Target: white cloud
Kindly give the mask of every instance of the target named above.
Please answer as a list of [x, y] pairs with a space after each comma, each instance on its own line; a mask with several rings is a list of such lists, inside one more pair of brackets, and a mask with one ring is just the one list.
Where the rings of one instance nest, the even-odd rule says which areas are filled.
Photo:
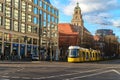
[[63, 8], [63, 12], [67, 15], [69, 15], [73, 14], [74, 8], [75, 7], [77, 2], [79, 2], [79, 5], [82, 11], [82, 13], [87, 13], [96, 12], [96, 11], [98, 12], [101, 11], [99, 12], [104, 11], [108, 11], [112, 9], [120, 8], [119, 3], [118, 4], [117, 0], [103, 0], [105, 1], [101, 0], [69, 0], [70, 3], [67, 5], [65, 5], [67, 6]]
[[112, 24], [110, 20], [111, 19], [111, 15], [107, 13], [95, 13], [93, 14], [85, 15], [84, 18], [84, 20], [88, 22], [89, 23], [101, 25], [107, 26]]
[[[62, 13], [63, 16], [63, 14], [67, 16], [72, 16], [77, 2], [79, 2], [79, 5], [81, 9], [84, 20], [84, 21], [92, 24], [96, 24], [108, 26], [120, 26], [120, 22], [119, 18], [118, 20], [116, 20], [113, 18], [117, 15], [113, 14], [112, 13], [111, 15], [110, 10], [111, 12], [115, 10], [120, 9], [120, 2], [117, 1], [119, 0], [51, 0], [53, 5], [57, 7], [58, 8], [60, 12], [60, 17]], [[65, 3], [66, 2], [68, 3]]]
[[116, 20], [112, 20], [113, 26], [118, 27], [120, 27], [120, 19]]

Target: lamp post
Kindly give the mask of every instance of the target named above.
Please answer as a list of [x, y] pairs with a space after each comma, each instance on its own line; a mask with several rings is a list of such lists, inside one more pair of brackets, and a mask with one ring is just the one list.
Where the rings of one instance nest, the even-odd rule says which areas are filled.
[[39, 56], [39, 60], [41, 60], [40, 56], [41, 58], [41, 50], [40, 52], [41, 48], [41, 36], [42, 30], [41, 29], [41, 25], [42, 21], [41, 23], [42, 19], [41, 21], [42, 17], [41, 19], [41, 14], [39, 14], [39, 35], [38, 33], [39, 37], [39, 45], [38, 50]]
[[52, 35], [51, 30], [51, 25], [50, 27], [50, 35], [49, 42], [50, 46], [49, 44], [50, 50], [50, 60], [52, 63], [52, 48], [53, 50], [52, 45], [52, 40], [51, 33]]

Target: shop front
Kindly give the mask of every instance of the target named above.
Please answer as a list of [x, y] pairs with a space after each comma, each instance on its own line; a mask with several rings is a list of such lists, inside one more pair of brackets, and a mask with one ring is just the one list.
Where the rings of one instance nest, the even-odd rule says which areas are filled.
[[13, 44], [13, 48], [12, 52], [15, 52], [15, 55], [18, 55], [18, 44]]
[[6, 43], [5, 41], [4, 46], [4, 57], [7, 61], [10, 57], [11, 55], [11, 43]]
[[25, 58], [25, 45], [24, 44], [20, 44], [20, 53], [21, 59]]
[[27, 45], [27, 57], [30, 58], [31, 56], [31, 45]]

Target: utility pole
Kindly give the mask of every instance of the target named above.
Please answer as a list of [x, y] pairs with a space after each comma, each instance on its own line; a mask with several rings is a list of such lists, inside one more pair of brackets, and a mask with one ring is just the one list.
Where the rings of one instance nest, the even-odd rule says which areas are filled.
[[41, 24], [42, 23], [41, 20], [42, 22], [41, 14], [39, 14], [39, 45], [38, 50], [39, 56], [39, 60], [41, 60], [41, 50], [40, 52], [41, 48], [41, 33], [42, 35]]
[[52, 36], [51, 29], [51, 25], [50, 27], [50, 36], [49, 40], [50, 44], [50, 60], [52, 63], [52, 48], [53, 50], [52, 45], [52, 41], [53, 43], [52, 39], [51, 34]]

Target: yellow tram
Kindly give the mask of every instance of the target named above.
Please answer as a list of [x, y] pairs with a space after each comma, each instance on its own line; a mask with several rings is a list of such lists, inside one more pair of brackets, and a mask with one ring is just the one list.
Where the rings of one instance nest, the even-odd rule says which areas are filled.
[[83, 48], [82, 48], [78, 46], [71, 46], [67, 49], [69, 49], [68, 58], [68, 62], [81, 62], [92, 61], [96, 61], [101, 60], [101, 56], [102, 58], [100, 51], [91, 49]]

